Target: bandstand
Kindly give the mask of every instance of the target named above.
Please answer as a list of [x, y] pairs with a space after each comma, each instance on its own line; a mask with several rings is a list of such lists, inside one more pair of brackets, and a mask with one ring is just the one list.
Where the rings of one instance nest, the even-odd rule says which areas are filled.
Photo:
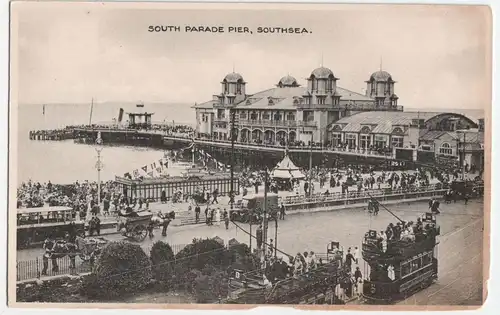
[[144, 108], [144, 104], [137, 104], [135, 108], [127, 113], [129, 118], [128, 123], [128, 127], [136, 129], [136, 128], [145, 129], [150, 129], [152, 124], [152, 115], [155, 113], [149, 112]]

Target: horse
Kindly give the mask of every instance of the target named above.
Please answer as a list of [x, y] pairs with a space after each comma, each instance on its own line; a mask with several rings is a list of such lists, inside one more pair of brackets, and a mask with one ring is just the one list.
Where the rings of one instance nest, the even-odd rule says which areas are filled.
[[166, 232], [167, 228], [171, 221], [175, 219], [176, 216], [174, 211], [164, 214], [160, 213], [162, 212], [159, 212], [151, 218], [150, 223], [151, 228], [151, 232], [152, 234], [152, 229], [156, 227], [162, 227], [162, 235], [166, 237]]
[[85, 238], [79, 235], [78, 234], [74, 243], [66, 240], [45, 240], [44, 247], [46, 251], [42, 258], [43, 262], [43, 266], [42, 275], [47, 275], [47, 273], [49, 258], [52, 262], [52, 272], [58, 272], [59, 268], [57, 260], [66, 256], [70, 257], [70, 270], [73, 271], [76, 269], [76, 256], [78, 256], [84, 261], [90, 261], [91, 265], [95, 262], [95, 258], [100, 254], [101, 247], [108, 241], [98, 238]]
[[57, 259], [67, 256], [70, 258], [70, 269], [73, 271], [76, 267], [75, 257], [78, 255], [78, 249], [76, 245], [65, 240], [53, 240], [49, 239], [44, 242], [44, 247], [46, 251], [42, 258], [43, 262], [43, 266], [42, 275], [47, 275], [47, 273], [49, 258], [52, 262], [52, 272], [59, 272], [59, 267], [57, 261]]

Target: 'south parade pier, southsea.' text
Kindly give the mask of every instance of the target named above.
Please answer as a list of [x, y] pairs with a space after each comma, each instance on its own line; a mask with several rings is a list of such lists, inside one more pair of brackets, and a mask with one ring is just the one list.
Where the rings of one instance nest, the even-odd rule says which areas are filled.
[[306, 28], [300, 27], [260, 26], [256, 27], [240, 26], [215, 26], [193, 25], [187, 25], [183, 26], [177, 25], [148, 25], [148, 32], [156, 33], [167, 32], [201, 33], [215, 33], [220, 34], [224, 33], [243, 34], [310, 34], [313, 32]]

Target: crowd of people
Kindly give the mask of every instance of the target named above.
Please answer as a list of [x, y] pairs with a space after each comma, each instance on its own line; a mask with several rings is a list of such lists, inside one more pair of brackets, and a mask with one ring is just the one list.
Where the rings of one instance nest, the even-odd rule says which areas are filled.
[[[50, 181], [46, 183], [32, 182], [30, 179], [27, 183], [23, 182], [17, 190], [17, 208], [28, 208], [50, 206], [63, 206], [72, 207], [75, 218], [77, 214], [81, 217], [85, 217], [88, 210], [93, 215], [99, 214], [98, 195], [98, 186], [97, 182], [85, 181], [81, 182], [77, 181], [75, 183], [67, 185], [60, 185], [52, 184]], [[100, 199], [102, 203], [103, 214], [109, 215], [111, 210], [118, 211], [119, 208], [131, 202], [121, 194], [118, 186], [113, 180], [101, 183]], [[141, 205], [145, 201], [142, 199], [133, 201]]]
[[[389, 223], [385, 230], [381, 230], [380, 232], [370, 231], [365, 234], [365, 242], [370, 243], [374, 242], [377, 247], [384, 252], [386, 252], [393, 245], [397, 246], [401, 242], [407, 243], [420, 242], [424, 240], [429, 236], [436, 236], [437, 227], [435, 223], [429, 222], [424, 222], [420, 217], [415, 221], [402, 221], [395, 223]], [[433, 207], [437, 201], [433, 200]]]
[[[337, 248], [332, 250], [330, 254], [329, 261], [325, 261], [324, 257], [317, 257], [314, 251], [309, 251], [299, 252], [294, 256], [279, 256], [273, 244], [272, 238], [268, 244], [267, 251], [264, 258], [264, 264], [263, 285], [270, 288], [278, 282], [287, 279], [293, 279], [298, 280], [313, 274], [316, 270], [320, 270], [327, 264], [335, 261], [339, 262], [338, 267], [342, 270], [334, 293], [340, 302], [350, 298], [355, 294], [359, 294], [361, 285], [363, 278], [359, 265], [361, 261], [360, 251], [358, 247], [348, 248], [347, 253]], [[262, 242], [257, 239], [258, 250], [262, 250]], [[259, 235], [259, 230], [257, 230], [257, 238]]]

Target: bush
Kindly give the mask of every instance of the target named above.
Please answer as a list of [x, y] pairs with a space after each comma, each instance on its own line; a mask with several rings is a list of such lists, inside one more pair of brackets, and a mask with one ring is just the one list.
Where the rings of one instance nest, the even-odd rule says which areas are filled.
[[228, 293], [228, 286], [227, 288], [228, 278], [225, 272], [218, 270], [212, 266], [207, 265], [204, 269], [205, 272], [197, 277], [195, 280], [194, 291], [196, 298], [197, 303], [214, 303], [218, 302], [219, 298], [225, 298]]
[[160, 282], [165, 285], [169, 285], [172, 279], [174, 266], [173, 263], [175, 257], [170, 245], [161, 241], [157, 241], [159, 242], [154, 243], [151, 249], [150, 256], [151, 261], [152, 265], [152, 272], [154, 279]]
[[180, 264], [184, 265], [189, 269], [193, 269], [202, 270], [206, 265], [225, 266], [229, 265], [231, 263], [230, 256], [223, 245], [218, 242], [214, 239], [210, 239], [194, 239], [193, 242], [176, 254], [176, 259]]
[[231, 268], [236, 269], [248, 271], [254, 270], [260, 266], [260, 260], [258, 257], [251, 253], [249, 246], [245, 244], [238, 244], [236, 245], [230, 246], [231, 258]]
[[98, 296], [101, 298], [111, 298], [120, 296], [124, 293], [135, 293], [144, 288], [151, 281], [151, 267], [149, 259], [139, 245], [123, 242], [110, 242], [103, 250], [96, 263], [96, 266], [92, 274], [84, 283], [84, 292], [93, 296]]

